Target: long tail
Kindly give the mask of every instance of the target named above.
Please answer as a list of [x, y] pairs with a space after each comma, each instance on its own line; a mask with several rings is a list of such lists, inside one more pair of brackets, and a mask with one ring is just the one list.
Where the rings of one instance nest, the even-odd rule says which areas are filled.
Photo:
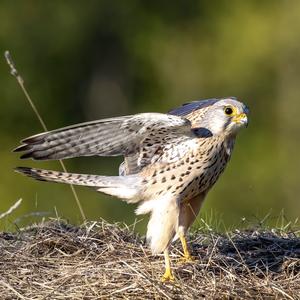
[[82, 174], [68, 173], [49, 170], [38, 169], [25, 167], [19, 167], [14, 170], [22, 174], [33, 178], [37, 180], [78, 185], [97, 188], [95, 189], [100, 192], [121, 198], [130, 203], [138, 202], [140, 198], [141, 183], [142, 181], [138, 175], [118, 176], [105, 176]]

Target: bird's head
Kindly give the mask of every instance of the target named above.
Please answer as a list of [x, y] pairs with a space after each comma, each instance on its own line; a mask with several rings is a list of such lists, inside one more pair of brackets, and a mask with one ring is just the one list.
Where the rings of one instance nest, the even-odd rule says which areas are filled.
[[202, 125], [210, 131], [213, 135], [217, 135], [222, 134], [228, 136], [235, 136], [242, 127], [246, 127], [248, 124], [248, 116], [249, 110], [247, 106], [233, 98], [226, 98], [215, 102], [214, 104], [209, 107], [204, 116]]

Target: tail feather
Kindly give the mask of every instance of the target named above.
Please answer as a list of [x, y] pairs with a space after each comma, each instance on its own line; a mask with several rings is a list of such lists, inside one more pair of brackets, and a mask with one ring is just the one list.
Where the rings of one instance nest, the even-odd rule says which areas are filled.
[[62, 183], [92, 187], [96, 188], [97, 191], [121, 198], [125, 200], [130, 203], [138, 202], [140, 199], [140, 193], [141, 181], [139, 175], [117, 176], [106, 176], [94, 175], [82, 174], [68, 173], [56, 171], [39, 169], [24, 167], [19, 167], [14, 170], [17, 172], [40, 181], [47, 181], [51, 182]]

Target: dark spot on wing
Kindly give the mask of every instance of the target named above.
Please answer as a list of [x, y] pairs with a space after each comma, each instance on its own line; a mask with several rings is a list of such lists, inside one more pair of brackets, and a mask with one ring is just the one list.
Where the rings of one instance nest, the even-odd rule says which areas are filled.
[[194, 128], [193, 131], [194, 132], [196, 136], [204, 138], [205, 137], [211, 137], [213, 136], [212, 132], [208, 129], [203, 127], [198, 127], [200, 128]]

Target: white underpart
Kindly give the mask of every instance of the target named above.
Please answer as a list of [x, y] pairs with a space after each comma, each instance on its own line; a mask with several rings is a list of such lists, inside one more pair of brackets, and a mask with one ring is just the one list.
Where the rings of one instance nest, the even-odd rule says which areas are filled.
[[127, 200], [128, 203], [133, 203], [139, 200], [139, 198], [137, 198], [138, 194], [138, 190], [136, 188], [126, 187], [103, 187], [105, 188], [101, 188], [97, 189], [97, 191], [120, 198]]
[[135, 211], [136, 214], [139, 215], [150, 213], [158, 203], [157, 204], [158, 199], [154, 199], [156, 200], [149, 200], [144, 202], [140, 205], [138, 207]]
[[[164, 149], [164, 151], [169, 153], [169, 155], [167, 158], [167, 163], [170, 163], [178, 161], [178, 159], [180, 159], [186, 155], [187, 153], [198, 149], [198, 145], [196, 141], [196, 139], [191, 139], [184, 142], [177, 144], [173, 144], [167, 145]], [[163, 155], [162, 158], [157, 160], [156, 158], [153, 162], [157, 161], [164, 162], [165, 158]]]
[[163, 252], [168, 246], [170, 242], [176, 233], [176, 229], [178, 226], [179, 211], [179, 207], [177, 202], [175, 198], [170, 195], [166, 195], [166, 196], [152, 200], [147, 201], [142, 204], [136, 211], [137, 214], [142, 214], [151, 212], [151, 216], [148, 224], [147, 231], [147, 239], [150, 243], [150, 246], [153, 254], [157, 254]]

